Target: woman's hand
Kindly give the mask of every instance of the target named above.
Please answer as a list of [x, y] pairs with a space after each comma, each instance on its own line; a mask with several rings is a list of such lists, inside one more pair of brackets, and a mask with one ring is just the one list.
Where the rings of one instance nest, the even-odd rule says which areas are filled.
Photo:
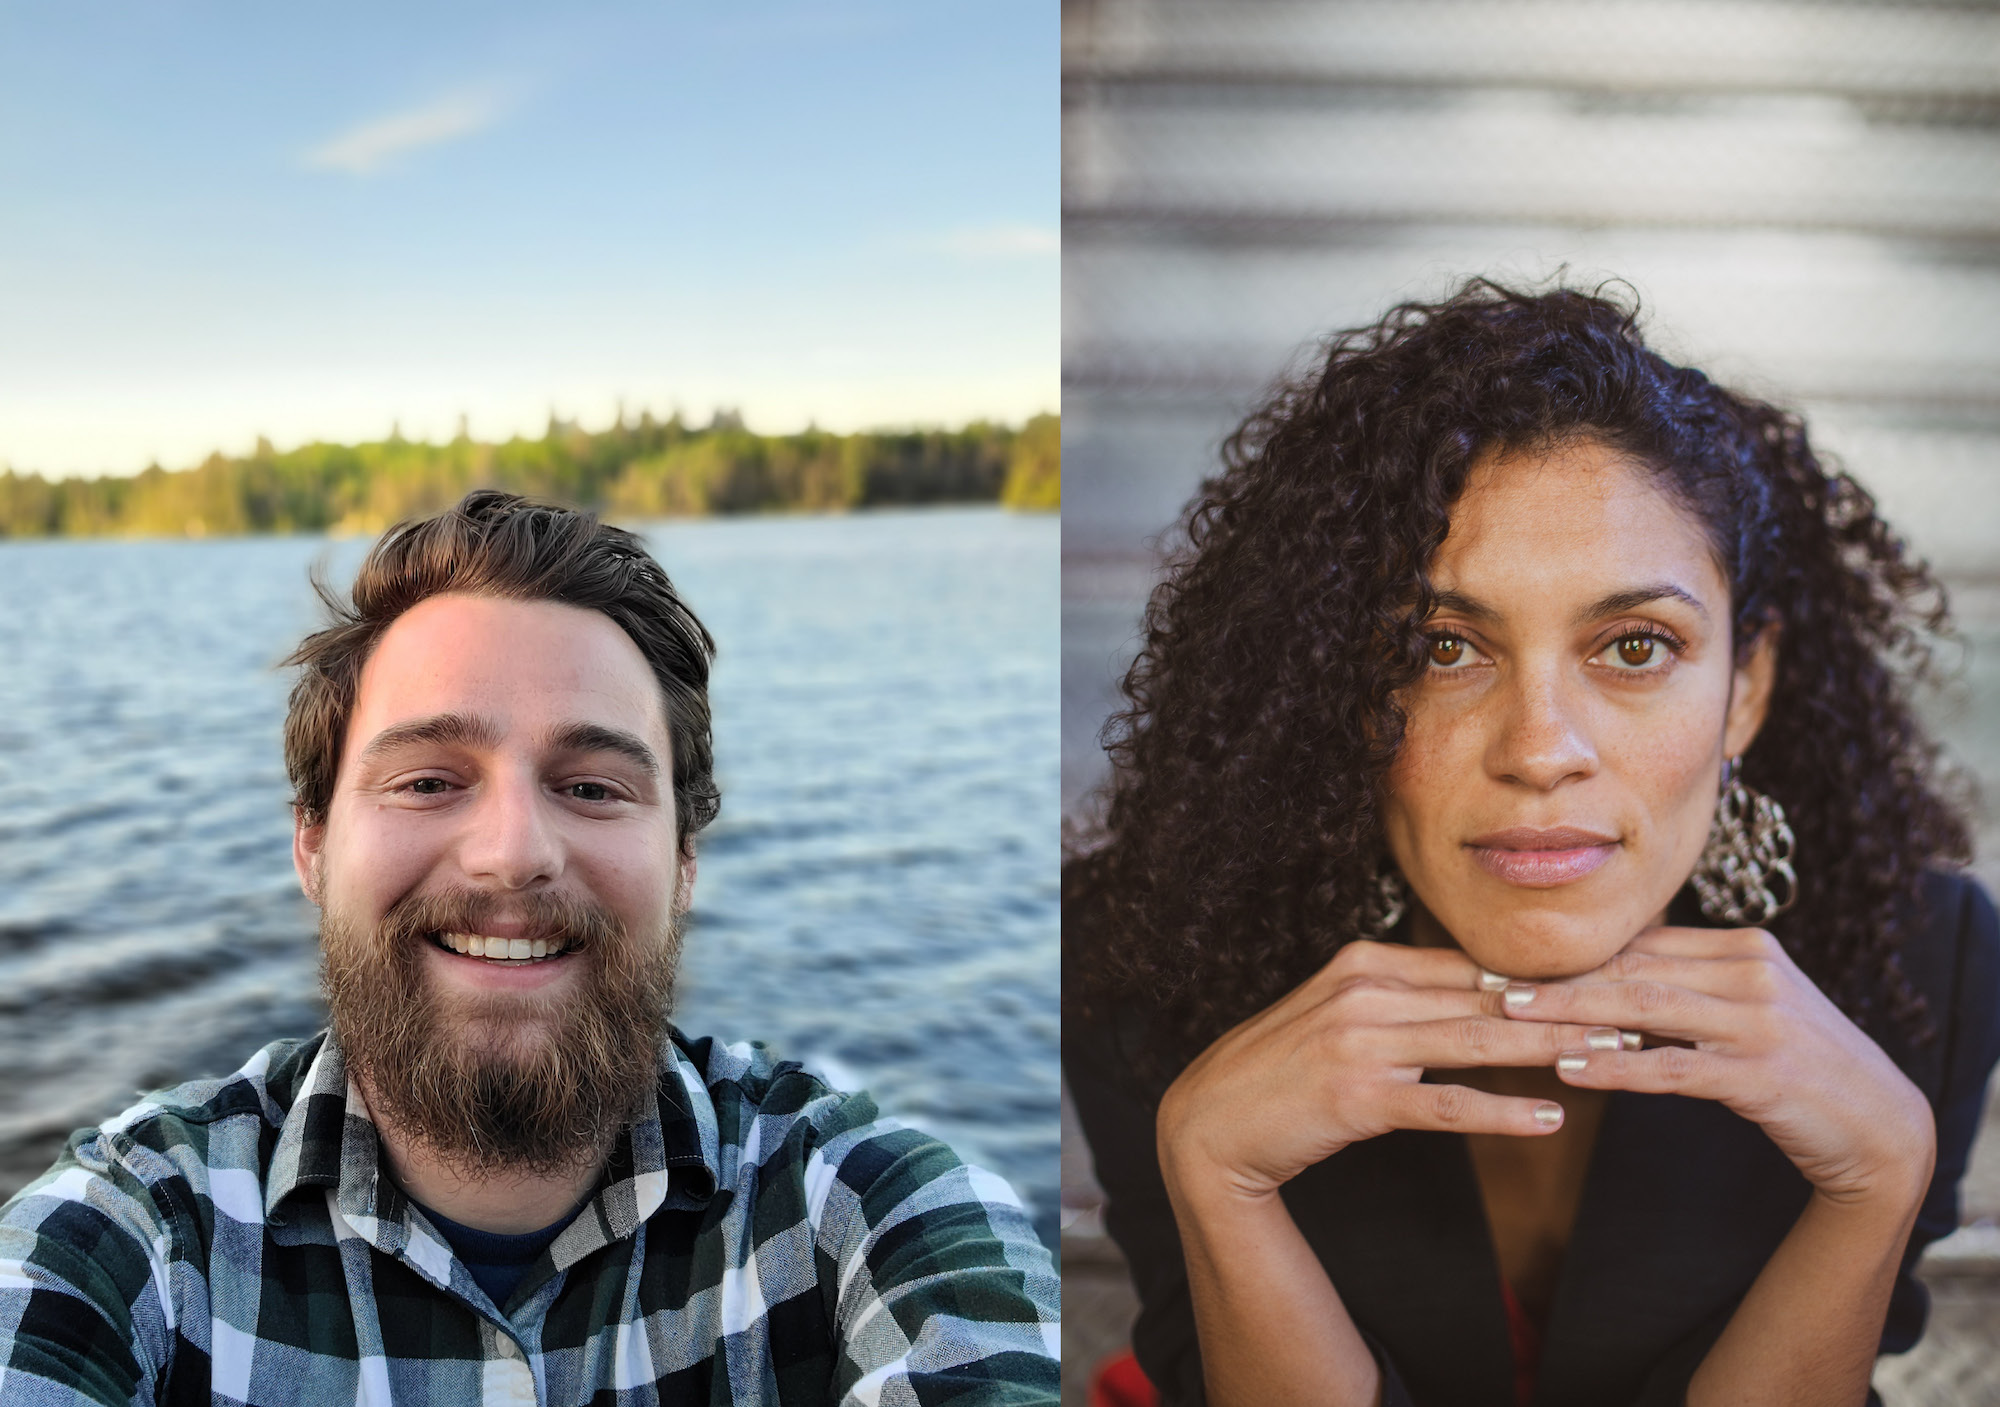
[[1347, 1145], [1399, 1128], [1534, 1136], [1560, 1128], [1563, 1111], [1553, 1103], [1422, 1082], [1425, 1069], [1553, 1065], [1560, 1052], [1585, 1045], [1585, 1027], [1512, 1021], [1502, 1011], [1501, 992], [1481, 989], [1481, 969], [1460, 951], [1356, 941], [1286, 997], [1219, 1038], [1178, 1077], [1162, 1100], [1157, 1123], [1160, 1158], [1169, 1186], [1260, 1198]]
[[[1627, 949], [1590, 974], [1562, 981], [1509, 984], [1505, 1010], [1517, 1023], [1615, 1028], [1682, 1043], [1640, 1050], [1567, 1047], [1557, 1065], [1562, 1079], [1575, 1087], [1677, 1094], [1718, 1101], [1761, 1127], [1825, 1199], [1839, 1203], [1920, 1201], [1928, 1185], [1934, 1160], [1935, 1128], [1928, 1101], [1895, 1064], [1806, 978], [1772, 936], [1759, 929], [1717, 930], [1661, 927], [1641, 934]], [[1597, 1045], [1612, 1044], [1602, 1030]]]

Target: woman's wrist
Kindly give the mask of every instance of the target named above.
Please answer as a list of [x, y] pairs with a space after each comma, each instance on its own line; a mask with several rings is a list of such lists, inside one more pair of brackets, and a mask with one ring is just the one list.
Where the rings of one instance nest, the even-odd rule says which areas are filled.
[[1162, 1176], [1178, 1218], [1193, 1214], [1206, 1219], [1257, 1215], [1261, 1210], [1279, 1201], [1277, 1187], [1267, 1187], [1216, 1161], [1198, 1148], [1163, 1137], [1157, 1147]]
[[1812, 1189], [1811, 1202], [1839, 1218], [1859, 1226], [1875, 1224], [1906, 1229], [1914, 1220], [1929, 1189], [1929, 1165], [1926, 1161], [1921, 1177], [1908, 1167], [1886, 1169], [1881, 1174]]
[[1896, 1118], [1886, 1118], [1876, 1147], [1861, 1152], [1858, 1166], [1838, 1177], [1814, 1183], [1815, 1200], [1848, 1210], [1857, 1215], [1913, 1219], [1929, 1190], [1935, 1164], [1935, 1120], [1928, 1102], [1917, 1088], [1904, 1080], [1903, 1098], [1896, 1104]]

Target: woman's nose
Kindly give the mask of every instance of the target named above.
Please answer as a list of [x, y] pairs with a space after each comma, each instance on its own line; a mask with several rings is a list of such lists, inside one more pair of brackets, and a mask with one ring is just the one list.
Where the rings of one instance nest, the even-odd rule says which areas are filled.
[[1581, 705], [1555, 670], [1518, 674], [1499, 701], [1488, 749], [1487, 766], [1495, 776], [1540, 790], [1549, 790], [1568, 780], [1592, 775], [1598, 761]]
[[564, 849], [551, 804], [537, 779], [497, 776], [488, 778], [468, 816], [468, 825], [459, 848], [460, 863], [468, 879], [487, 881], [507, 890], [525, 889], [555, 880], [562, 873]]

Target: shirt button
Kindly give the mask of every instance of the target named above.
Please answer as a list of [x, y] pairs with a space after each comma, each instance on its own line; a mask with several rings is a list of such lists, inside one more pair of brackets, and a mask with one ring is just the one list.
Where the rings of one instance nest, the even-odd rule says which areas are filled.
[[516, 1344], [508, 1337], [501, 1335], [496, 1337], [497, 1341], [497, 1351], [502, 1358], [514, 1358], [518, 1352]]

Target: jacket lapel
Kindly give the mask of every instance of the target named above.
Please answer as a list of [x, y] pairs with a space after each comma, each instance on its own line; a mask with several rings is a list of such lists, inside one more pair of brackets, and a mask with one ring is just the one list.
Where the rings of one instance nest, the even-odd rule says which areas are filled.
[[1804, 1179], [1760, 1129], [1717, 1103], [1674, 1096], [1615, 1092], [1608, 1104], [1564, 1260], [1544, 1344], [1536, 1407], [1585, 1407], [1637, 1398], [1649, 1370], [1686, 1359], [1696, 1365], [1739, 1301], [1801, 1213], [1810, 1190]]
[[1322, 1261], [1356, 1324], [1388, 1352], [1416, 1403], [1444, 1407], [1458, 1403], [1509, 1404], [1514, 1400], [1511, 1349], [1495, 1258], [1474, 1171], [1462, 1136], [1400, 1130], [1350, 1147], [1299, 1175], [1282, 1192], [1297, 1226]]

